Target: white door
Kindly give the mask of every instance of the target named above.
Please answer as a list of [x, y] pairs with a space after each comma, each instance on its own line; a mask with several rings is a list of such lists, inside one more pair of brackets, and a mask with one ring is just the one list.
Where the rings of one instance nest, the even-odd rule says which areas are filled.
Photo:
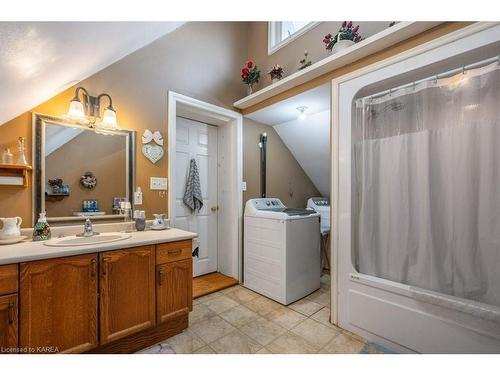
[[[199, 257], [193, 257], [193, 277], [217, 271], [218, 258], [218, 166], [217, 127], [195, 121], [177, 117], [176, 136], [175, 179], [175, 227], [197, 233], [199, 242]], [[203, 198], [203, 206], [200, 212], [194, 212], [183, 202], [183, 198], [191, 159], [195, 159], [199, 170], [201, 190]]]

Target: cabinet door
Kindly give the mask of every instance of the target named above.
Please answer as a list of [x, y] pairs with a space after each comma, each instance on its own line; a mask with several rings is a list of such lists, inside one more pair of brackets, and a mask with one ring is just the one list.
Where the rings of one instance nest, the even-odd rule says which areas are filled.
[[22, 263], [20, 269], [20, 349], [29, 349], [34, 353], [51, 352], [55, 350], [59, 352], [81, 352], [94, 348], [97, 344], [97, 258], [95, 254], [85, 255]]
[[168, 263], [157, 266], [157, 310], [158, 324], [183, 314], [187, 314], [192, 308], [192, 259], [185, 260]]
[[15, 349], [18, 345], [18, 301], [17, 294], [11, 294], [13, 295], [0, 296], [0, 353], [15, 353]]
[[153, 246], [147, 246], [106, 252], [100, 254], [100, 291], [101, 295], [100, 302], [100, 342], [104, 344], [150, 327], [155, 324], [155, 284], [154, 279], [155, 255]]

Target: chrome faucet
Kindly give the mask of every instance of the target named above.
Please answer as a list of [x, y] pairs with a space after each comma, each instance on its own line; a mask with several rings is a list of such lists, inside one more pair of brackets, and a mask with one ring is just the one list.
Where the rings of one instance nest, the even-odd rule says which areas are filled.
[[93, 226], [91, 220], [88, 218], [87, 218], [84, 224], [84, 230], [82, 234], [80, 234], [84, 237], [90, 237], [94, 235], [98, 234], [93, 231]]

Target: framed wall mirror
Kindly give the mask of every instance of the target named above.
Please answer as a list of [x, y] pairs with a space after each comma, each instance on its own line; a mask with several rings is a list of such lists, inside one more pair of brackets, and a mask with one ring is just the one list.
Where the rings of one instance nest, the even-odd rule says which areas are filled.
[[34, 187], [33, 192], [33, 224], [35, 224], [40, 213], [45, 211], [49, 222], [63, 225], [83, 221], [88, 217], [97, 220], [107, 222], [121, 221], [130, 216], [120, 209], [120, 202], [127, 201], [132, 203], [133, 191], [135, 183], [135, 131], [125, 130], [107, 130], [90, 127], [64, 118], [38, 114], [33, 114]]

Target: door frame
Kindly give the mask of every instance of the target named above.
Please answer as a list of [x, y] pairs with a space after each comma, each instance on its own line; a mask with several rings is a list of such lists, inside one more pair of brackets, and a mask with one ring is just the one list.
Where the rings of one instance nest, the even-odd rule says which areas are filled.
[[176, 134], [177, 116], [183, 117], [218, 127], [218, 162], [219, 166], [218, 189], [218, 203], [219, 207], [218, 220], [218, 263], [217, 270], [240, 281], [242, 273], [242, 229], [243, 197], [242, 183], [243, 171], [243, 132], [242, 128], [243, 118], [240, 113], [174, 92], [169, 90], [167, 99], [168, 159], [167, 163], [169, 184], [168, 193], [168, 215], [171, 223], [175, 223], [175, 196], [174, 171], [176, 152]]
[[[341, 138], [340, 129], [342, 125], [342, 110], [340, 102], [340, 85], [368, 74], [399, 63], [404, 63], [408, 60], [433, 51], [437, 54], [441, 53], [439, 48], [456, 43], [462, 43], [461, 49], [453, 51], [457, 55], [480, 45], [467, 46], [462, 39], [496, 27], [500, 24], [496, 22], [478, 22], [400, 53], [392, 57], [377, 62], [331, 80], [331, 106], [332, 110], [331, 127], [331, 206], [335, 209], [331, 209], [331, 230], [330, 253], [334, 274], [331, 279], [331, 322], [336, 325], [340, 325], [339, 294], [352, 288], [341, 285], [341, 278], [347, 275], [340, 275], [342, 256], [341, 251], [347, 247], [340, 239], [340, 232], [344, 224], [351, 219], [342, 209], [342, 201], [350, 203], [350, 186], [341, 181], [340, 176], [341, 168], [346, 168], [346, 164], [351, 162], [339, 154], [339, 144], [347, 140]], [[386, 340], [376, 334], [354, 327], [344, 327], [372, 341], [381, 341], [387, 346], [403, 352], [414, 351], [410, 348], [402, 346], [395, 342]], [[376, 289], [389, 290], [390, 283], [376, 284], [372, 282], [374, 278], [366, 277], [362, 278], [356, 273], [349, 275], [349, 282], [363, 285], [372, 286]], [[404, 292], [395, 282], [390, 292], [394, 295], [404, 297]], [[413, 62], [406, 67], [406, 71], [415, 70]], [[441, 60], [454, 55], [447, 52]], [[433, 62], [440, 60], [439, 55], [435, 56]]]

